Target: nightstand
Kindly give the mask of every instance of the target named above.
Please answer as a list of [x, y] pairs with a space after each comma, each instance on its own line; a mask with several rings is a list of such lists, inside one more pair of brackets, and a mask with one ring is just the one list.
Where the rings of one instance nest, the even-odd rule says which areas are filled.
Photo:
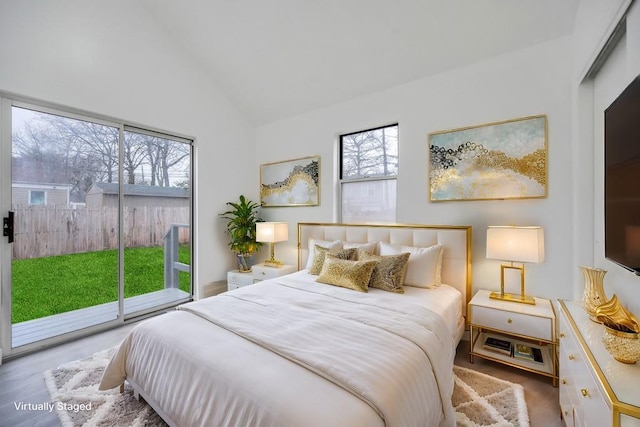
[[295, 272], [296, 270], [293, 265], [286, 265], [284, 264], [278, 267], [273, 267], [262, 264], [252, 266], [252, 274], [254, 281], [254, 283], [259, 281], [278, 277]]
[[[468, 314], [470, 321], [470, 359], [472, 364], [476, 356], [550, 377], [553, 381], [553, 385], [557, 387], [558, 373], [556, 327], [556, 318], [554, 309], [550, 300], [541, 298], [535, 298], [535, 305], [497, 300], [489, 298], [490, 291], [479, 290], [469, 303]], [[505, 348], [499, 348], [501, 344], [510, 344]], [[524, 350], [518, 353], [517, 349]], [[530, 351], [532, 356], [528, 357]]]
[[273, 267], [262, 264], [252, 266], [252, 272], [239, 272], [239, 270], [232, 270], [227, 273], [227, 289], [228, 291], [252, 284], [264, 280], [278, 277], [295, 272], [296, 270], [293, 265], [282, 265], [279, 267]]
[[227, 289], [228, 291], [255, 283], [251, 272], [241, 272], [238, 270], [232, 270], [227, 273]]

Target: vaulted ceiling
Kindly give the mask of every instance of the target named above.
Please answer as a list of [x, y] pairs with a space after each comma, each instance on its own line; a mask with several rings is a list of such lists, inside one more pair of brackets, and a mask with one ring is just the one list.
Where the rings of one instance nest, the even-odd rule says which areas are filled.
[[385, 89], [549, 40], [571, 34], [579, 0], [181, 0], [140, 0], [155, 20], [212, 78], [252, 122], [259, 125]]

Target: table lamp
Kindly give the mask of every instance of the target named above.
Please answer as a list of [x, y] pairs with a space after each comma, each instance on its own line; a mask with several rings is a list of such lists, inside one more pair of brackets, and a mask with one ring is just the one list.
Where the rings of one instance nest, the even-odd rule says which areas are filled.
[[[496, 259], [510, 262], [510, 264], [501, 264], [501, 287], [500, 292], [491, 292], [490, 298], [508, 301], [531, 304], [535, 305], [535, 299], [525, 294], [524, 263], [541, 263], [544, 259], [544, 236], [542, 227], [534, 226], [489, 226], [487, 230], [486, 259]], [[518, 270], [520, 274], [520, 294], [505, 293], [505, 271], [509, 269]], [[514, 262], [523, 263], [517, 267]]]
[[274, 247], [276, 242], [287, 241], [288, 239], [288, 224], [284, 222], [258, 222], [256, 225], [256, 241], [261, 242], [268, 242], [270, 245], [270, 258], [263, 263], [268, 266], [278, 267], [283, 264], [282, 262], [274, 258]]

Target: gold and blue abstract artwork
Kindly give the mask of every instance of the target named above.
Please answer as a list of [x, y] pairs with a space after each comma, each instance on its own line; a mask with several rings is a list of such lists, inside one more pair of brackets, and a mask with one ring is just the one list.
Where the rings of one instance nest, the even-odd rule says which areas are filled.
[[482, 125], [429, 133], [429, 197], [431, 201], [543, 198], [547, 196], [547, 115], [537, 115]]
[[303, 158], [260, 165], [260, 198], [262, 207], [289, 206], [311, 206], [319, 204], [319, 179], [320, 159], [319, 155]]

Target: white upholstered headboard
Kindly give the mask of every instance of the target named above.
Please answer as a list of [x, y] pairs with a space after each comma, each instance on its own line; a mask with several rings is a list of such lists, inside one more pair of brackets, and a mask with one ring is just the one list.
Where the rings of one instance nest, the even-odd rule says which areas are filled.
[[425, 247], [440, 244], [444, 247], [441, 275], [443, 283], [449, 284], [463, 293], [463, 303], [462, 312], [466, 317], [466, 305], [471, 297], [471, 226], [410, 225], [399, 224], [387, 225], [358, 225], [327, 223], [298, 223], [298, 269], [302, 268], [308, 257], [308, 243], [309, 238], [324, 240], [338, 240], [361, 243], [375, 241], [398, 245]]

